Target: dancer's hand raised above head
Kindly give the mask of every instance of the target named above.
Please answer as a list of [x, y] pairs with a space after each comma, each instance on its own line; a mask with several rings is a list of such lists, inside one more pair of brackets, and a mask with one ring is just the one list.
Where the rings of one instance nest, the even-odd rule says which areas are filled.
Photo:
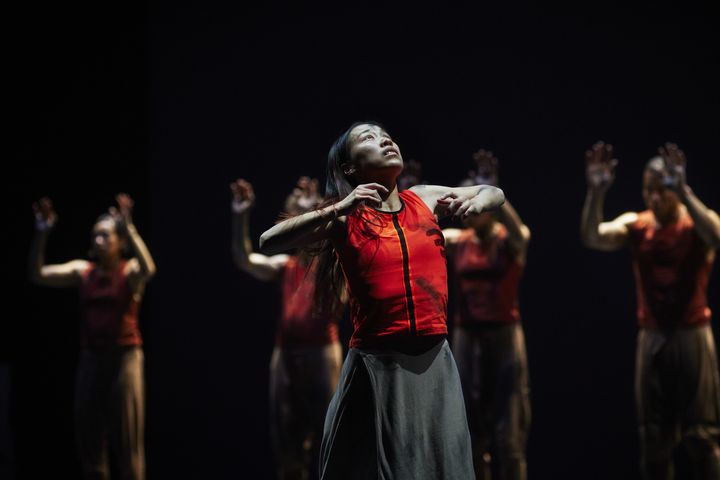
[[255, 203], [255, 196], [252, 184], [245, 180], [240, 178], [230, 184], [230, 188], [233, 195], [232, 209], [234, 213], [241, 214], [245, 213], [253, 207]]
[[[293, 206], [300, 209], [300, 211], [306, 211], [311, 210], [321, 203], [322, 199], [319, 193], [319, 184], [317, 179], [306, 176], [303, 176], [298, 179], [296, 186], [288, 200], [296, 205]], [[292, 210], [292, 206], [286, 204], [286, 211]]]
[[307, 176], [301, 176], [297, 182], [296, 189], [300, 195], [311, 197], [319, 195], [318, 192], [318, 180]]
[[686, 186], [686, 158], [684, 153], [676, 144], [667, 142], [665, 145], [658, 148], [658, 152], [664, 161], [667, 176], [665, 181], [666, 185], [679, 193], [683, 193]]
[[593, 147], [585, 153], [586, 167], [586, 176], [588, 187], [603, 190], [607, 190], [611, 185], [614, 179], [615, 173], [615, 168], [619, 161], [613, 157], [613, 146], [600, 141], [591, 146]]
[[134, 202], [128, 194], [124, 193], [118, 193], [116, 196], [117, 207], [110, 207], [109, 211], [112, 215], [121, 217], [127, 226], [133, 224], [132, 215], [132, 210], [134, 206]]
[[496, 186], [498, 185], [498, 179], [499, 161], [494, 155], [492, 151], [480, 149], [471, 156], [476, 165], [475, 170], [471, 172], [471, 178], [478, 184], [486, 184]]
[[51, 230], [57, 222], [58, 216], [54, 209], [51, 199], [47, 197], [42, 197], [41, 199], [33, 203], [32, 206], [35, 218], [35, 227], [37, 231], [43, 232]]

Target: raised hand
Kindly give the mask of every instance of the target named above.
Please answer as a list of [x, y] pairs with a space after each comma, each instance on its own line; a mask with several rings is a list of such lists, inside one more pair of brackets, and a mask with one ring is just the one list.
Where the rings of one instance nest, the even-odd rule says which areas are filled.
[[32, 206], [35, 218], [35, 226], [36, 230], [42, 232], [51, 230], [57, 222], [58, 217], [53, 207], [52, 201], [47, 197], [43, 197], [38, 201], [33, 203]]
[[381, 206], [382, 202], [381, 194], [389, 194], [387, 188], [380, 184], [376, 183], [360, 184], [346, 197], [335, 205], [336, 211], [338, 215], [344, 215], [355, 209], [359, 204], [368, 204], [377, 207]]
[[297, 196], [297, 206], [303, 210], [310, 210], [320, 203], [322, 199], [319, 194], [318, 179], [312, 178], [305, 176], [303, 176], [298, 179], [297, 185], [294, 192]]
[[593, 145], [593, 147], [585, 153], [586, 165], [586, 178], [589, 187], [603, 190], [607, 190], [613, 182], [615, 173], [615, 168], [619, 161], [613, 157], [613, 147], [609, 144], [604, 144], [601, 140]]
[[666, 173], [666, 177], [664, 183], [669, 187], [676, 191], [682, 191], [686, 186], [686, 159], [683, 151], [679, 149], [677, 145], [673, 143], [666, 143], [664, 147], [662, 146], [658, 148], [658, 152], [664, 161]]
[[117, 207], [110, 207], [109, 212], [114, 216], [120, 217], [126, 225], [130, 225], [133, 223], [132, 218], [132, 210], [134, 205], [134, 201], [132, 199], [128, 194], [124, 193], [118, 193], [115, 198], [116, 199]]
[[243, 179], [238, 179], [230, 184], [230, 188], [233, 195], [232, 209], [234, 213], [241, 214], [250, 210], [255, 205], [255, 196], [252, 184]]
[[115, 198], [118, 207], [112, 206], [108, 209], [111, 216], [121, 219], [127, 227], [133, 224], [132, 215], [132, 210], [134, 203], [130, 196], [124, 193], [118, 193]]
[[481, 149], [473, 154], [472, 158], [476, 165], [475, 169], [471, 175], [476, 184], [488, 184], [494, 186], [498, 186], [498, 179], [499, 161], [494, 155], [492, 151]]

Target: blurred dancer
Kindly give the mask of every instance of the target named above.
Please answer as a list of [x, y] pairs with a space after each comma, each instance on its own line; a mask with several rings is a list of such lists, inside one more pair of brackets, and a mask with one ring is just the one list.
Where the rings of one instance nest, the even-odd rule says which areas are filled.
[[422, 180], [422, 165], [415, 160], [411, 159], [404, 163], [403, 169], [397, 180], [398, 189], [400, 192], [408, 189], [416, 185], [424, 183]]
[[606, 192], [612, 183], [617, 160], [613, 158], [613, 146], [598, 142], [586, 153], [588, 190], [582, 214], [581, 235], [585, 245], [596, 250], [613, 251], [626, 246], [631, 249], [638, 299], [637, 313], [639, 326], [636, 357], [635, 390], [641, 452], [641, 470], [645, 479], [669, 479], [673, 477], [673, 449], [680, 443], [686, 446], [698, 479], [720, 479], [720, 453], [718, 449], [718, 436], [720, 432], [720, 386], [714, 340], [710, 325], [711, 313], [707, 305], [706, 290], [716, 250], [720, 242], [720, 217], [700, 201], [686, 183], [684, 154], [676, 145], [669, 143], [659, 149], [659, 155], [647, 163], [643, 176], [643, 196], [648, 209], [641, 212], [628, 212], [609, 222], [603, 222], [603, 204]]
[[[319, 310], [312, 307], [316, 286], [315, 267], [310, 264], [308, 256], [283, 254], [267, 256], [253, 251], [249, 230], [249, 214], [255, 202], [253, 187], [249, 182], [240, 179], [231, 184], [233, 196], [233, 230], [232, 251], [237, 267], [262, 281], [280, 281], [282, 296], [282, 315], [278, 329], [270, 366], [270, 392], [271, 434], [276, 459], [277, 477], [283, 480], [317, 478], [319, 449], [325, 412], [337, 384], [342, 363], [342, 351], [338, 338], [338, 322], [342, 314], [342, 302], [329, 303]], [[317, 191], [317, 180], [302, 176], [285, 203], [285, 215], [295, 216], [315, 208], [322, 200]]]
[[499, 189], [488, 186], [458, 188], [424, 185], [398, 192], [397, 179], [404, 166], [400, 151], [385, 129], [374, 122], [355, 123], [336, 140], [328, 155], [327, 206], [277, 224], [261, 236], [261, 248], [273, 253], [322, 241], [317, 277], [343, 291], [346, 279], [354, 330], [340, 380], [326, 417], [321, 456], [322, 479], [465, 479], [473, 477], [469, 435], [458, 374], [446, 338], [447, 279], [443, 237], [435, 215], [471, 216], [499, 206], [505, 198]]
[[[498, 210], [464, 219], [465, 229], [443, 229], [449, 259], [452, 263], [457, 295], [455, 309], [455, 328], [453, 338], [453, 349], [462, 384], [473, 447], [473, 458], [477, 479], [491, 479], [491, 470], [498, 471], [500, 479], [526, 479], [525, 449], [530, 420], [529, 383], [526, 351], [518, 304], [519, 283], [524, 266], [530, 231], [507, 200]], [[472, 155], [477, 167], [461, 185], [488, 184], [498, 186], [498, 161], [490, 151], [480, 150]]]
[[[134, 226], [131, 215], [133, 202], [129, 196], [120, 193], [116, 198], [118, 207], [99, 217], [92, 229], [91, 261], [77, 259], [63, 264], [46, 265], [44, 255], [47, 238], [58, 218], [49, 199], [44, 198], [34, 205], [36, 233], [30, 252], [29, 264], [30, 278], [37, 284], [52, 287], [78, 287], [82, 314], [81, 333], [82, 348], [76, 379], [75, 420], [77, 446], [84, 476], [88, 479], [109, 479], [111, 462], [122, 479], [145, 479], [144, 440], [144, 416], [145, 410], [142, 339], [138, 325], [138, 310], [146, 283], [156, 273], [155, 265], [149, 252]], [[128, 248], [133, 257], [125, 259], [122, 254]]]

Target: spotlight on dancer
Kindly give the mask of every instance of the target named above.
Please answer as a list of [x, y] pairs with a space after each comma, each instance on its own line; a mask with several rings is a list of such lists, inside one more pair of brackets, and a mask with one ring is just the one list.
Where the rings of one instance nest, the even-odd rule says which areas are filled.
[[[480, 480], [490, 479], [493, 470], [504, 480], [526, 479], [525, 449], [530, 420], [529, 379], [525, 343], [518, 303], [519, 283], [524, 267], [531, 232], [507, 200], [498, 210], [467, 218], [463, 221], [465, 229], [443, 229], [449, 261], [452, 262], [456, 294], [455, 305], [455, 327], [452, 346], [461, 379], [472, 443], [476, 477]], [[480, 149], [473, 156], [475, 167], [461, 185], [489, 184], [497, 186], [499, 162], [492, 152]]]
[[[145, 406], [142, 339], [138, 325], [139, 306], [147, 281], [155, 275], [155, 263], [132, 221], [133, 200], [122, 192], [116, 196], [117, 205], [96, 220], [91, 233], [91, 260], [76, 259], [62, 264], [45, 265], [45, 248], [48, 236], [58, 219], [50, 199], [44, 198], [34, 204], [36, 233], [31, 248], [29, 260], [30, 279], [37, 284], [50, 287], [76, 287], [79, 292], [82, 316], [81, 331], [82, 350], [76, 376], [75, 405], [76, 440], [84, 479], [109, 479], [112, 464], [121, 478], [145, 479], [144, 424]], [[129, 250], [131, 258], [124, 258], [124, 250]]]
[[647, 162], [643, 175], [642, 192], [647, 208], [644, 212], [626, 212], [612, 221], [603, 221], [603, 207], [605, 196], [614, 179], [617, 163], [611, 145], [599, 141], [585, 154], [588, 189], [581, 220], [581, 238], [586, 247], [611, 252], [627, 246], [631, 251], [637, 294], [637, 317], [639, 326], [636, 355], [635, 390], [643, 479], [669, 479], [673, 477], [673, 449], [680, 444], [685, 445], [697, 477], [704, 479], [720, 479], [720, 454], [717, 441], [720, 430], [720, 385], [715, 345], [710, 324], [711, 313], [707, 303], [707, 286], [716, 250], [720, 244], [720, 217], [702, 203], [686, 183], [686, 161], [684, 152], [670, 142], [659, 148], [659, 155]]
[[[315, 289], [322, 286], [316, 282], [316, 267], [309, 256], [301, 253], [267, 256], [253, 251], [249, 230], [249, 214], [256, 201], [252, 185], [245, 180], [239, 179], [231, 184], [233, 220], [232, 250], [236, 266], [261, 281], [275, 281], [279, 283], [282, 297], [281, 315], [270, 365], [270, 429], [275, 459], [277, 478], [283, 480], [317, 478], [319, 451], [325, 412], [337, 384], [342, 362], [342, 349], [338, 340], [338, 322], [343, 312], [343, 300], [333, 301], [331, 296], [326, 296], [327, 301], [318, 308], [314, 308]], [[318, 181], [302, 176], [285, 202], [285, 215], [292, 217], [314, 209], [322, 200], [318, 192]]]
[[321, 242], [318, 279], [343, 291], [346, 283], [354, 329], [338, 387], [327, 412], [321, 454], [321, 478], [325, 480], [356, 478], [404, 478], [436, 480], [474, 477], [470, 441], [458, 372], [446, 339], [447, 278], [443, 236], [437, 222], [439, 216], [470, 217], [498, 207], [505, 201], [501, 190], [487, 185], [459, 188], [419, 185], [398, 193], [397, 179], [404, 167], [400, 149], [383, 127], [370, 121], [353, 124], [335, 142], [329, 151], [326, 192], [327, 206], [277, 224], [261, 235], [261, 247], [270, 254]]

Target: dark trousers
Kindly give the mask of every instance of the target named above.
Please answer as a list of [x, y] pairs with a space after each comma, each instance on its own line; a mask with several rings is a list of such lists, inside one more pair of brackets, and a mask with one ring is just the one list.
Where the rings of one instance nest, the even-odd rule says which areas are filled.
[[456, 327], [454, 334], [453, 350], [461, 379], [473, 449], [473, 458], [476, 475], [479, 480], [489, 479], [494, 469], [502, 480], [522, 480], [526, 478], [526, 467], [525, 450], [530, 421], [529, 378], [523, 330], [520, 324], [489, 324], [470, 327]]
[[641, 452], [641, 469], [644, 479], [673, 479], [673, 449], [679, 445], [685, 445], [696, 479], [720, 479], [720, 452], [718, 448], [718, 437], [720, 433], [720, 387], [717, 358], [712, 331], [709, 326], [668, 330], [644, 328], [639, 331], [637, 342], [635, 390]]
[[275, 459], [277, 478], [283, 480], [304, 480], [317, 478], [320, 443], [326, 410], [337, 384], [342, 364], [342, 348], [338, 342], [315, 348], [293, 349], [276, 347], [273, 352], [270, 367], [270, 427]]
[[143, 367], [144, 357], [141, 347], [113, 347], [105, 349], [92, 350], [86, 349], [81, 352], [76, 378], [75, 421], [77, 445], [84, 479], [110, 479], [110, 455], [121, 479], [141, 480], [145, 478], [144, 434], [144, 413], [145, 409]]

